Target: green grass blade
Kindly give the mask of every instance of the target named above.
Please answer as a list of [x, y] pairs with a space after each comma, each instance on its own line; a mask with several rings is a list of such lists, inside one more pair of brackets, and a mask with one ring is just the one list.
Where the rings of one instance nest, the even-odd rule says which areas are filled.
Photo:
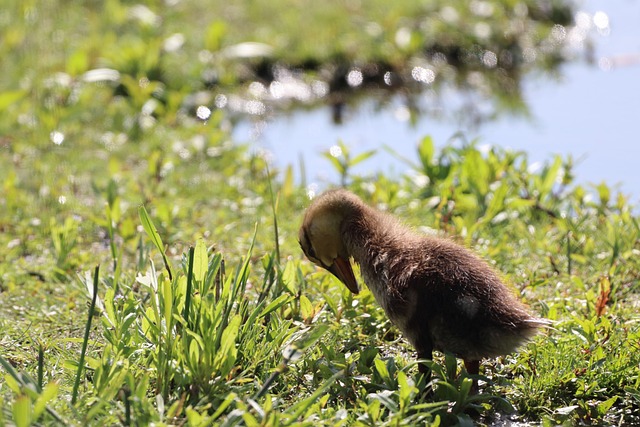
[[18, 383], [19, 383], [21, 386], [23, 382], [21, 377], [19, 374], [11, 364], [5, 358], [0, 355], [0, 364], [5, 371]]
[[314, 393], [307, 398], [292, 406], [293, 413], [290, 418], [292, 422], [296, 422], [300, 417], [312, 404], [316, 402], [319, 397], [339, 378], [345, 374], [344, 370], [340, 370], [333, 375], [323, 383], [314, 391]]
[[237, 395], [232, 392], [227, 395], [227, 396], [223, 402], [217, 407], [216, 411], [212, 416], [212, 421], [214, 421], [218, 419], [231, 404], [232, 403], [237, 399]]
[[277, 214], [279, 198], [279, 194], [274, 197], [274, 193], [272, 187], [272, 181], [270, 176], [268, 167], [267, 166], [268, 185], [271, 202], [272, 213], [273, 217], [274, 232], [274, 236], [276, 256], [276, 260], [278, 265], [280, 264], [280, 257], [279, 236], [278, 223], [277, 218]]
[[37, 380], [38, 392], [42, 392], [43, 388], [44, 365], [44, 352], [43, 348], [42, 343], [38, 343], [38, 359]]
[[378, 152], [375, 150], [371, 150], [362, 153], [358, 155], [352, 159], [350, 165], [354, 166], [366, 160], [376, 154]]
[[160, 236], [156, 228], [148, 214], [144, 206], [140, 206], [138, 210], [140, 219], [143, 227], [153, 243], [160, 253], [161, 253], [165, 267], [168, 273], [170, 282], [173, 279], [172, 272], [168, 258], [164, 250], [164, 245]]
[[94, 269], [94, 274], [92, 296], [92, 300], [89, 309], [88, 319], [85, 327], [85, 331], [80, 358], [78, 365], [78, 369], [72, 393], [72, 398], [71, 403], [74, 405], [77, 399], [77, 395], [84, 364], [85, 355], [91, 327], [91, 323], [94, 313], [98, 293], [99, 271], [99, 265]]
[[183, 318], [186, 323], [187, 327], [191, 328], [191, 325], [189, 323], [189, 315], [191, 300], [192, 289], [194, 274], [194, 266], [195, 250], [194, 246], [189, 248], [188, 261], [187, 284], [185, 299], [185, 304], [183, 312]]

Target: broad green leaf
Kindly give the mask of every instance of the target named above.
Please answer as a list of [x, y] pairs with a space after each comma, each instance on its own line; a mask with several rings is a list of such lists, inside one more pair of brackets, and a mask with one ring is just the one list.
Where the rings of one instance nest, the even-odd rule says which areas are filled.
[[372, 421], [376, 421], [380, 418], [381, 401], [377, 399], [372, 399], [369, 404], [367, 408], [367, 410], [368, 414], [372, 417]]
[[202, 426], [206, 424], [205, 421], [206, 421], [204, 415], [202, 415], [198, 412], [190, 407], [188, 407], [185, 412], [186, 412], [187, 422], [188, 420], [188, 425], [193, 426]]
[[138, 210], [141, 223], [145, 231], [153, 243], [156, 248], [161, 254], [170, 279], [172, 279], [172, 273], [169, 261], [164, 251], [164, 245], [160, 236], [156, 228], [148, 214], [144, 206], [140, 206]]
[[253, 416], [250, 412], [246, 411], [245, 410], [242, 414], [242, 418], [244, 422], [244, 424], [248, 427], [259, 427], [261, 424], [256, 417]]
[[186, 331], [190, 338], [194, 341], [196, 341], [200, 348], [203, 349], [206, 347], [205, 342], [203, 339], [203, 337], [199, 335], [199, 334], [188, 329]]
[[289, 302], [292, 297], [287, 294], [282, 294], [277, 298], [270, 303], [264, 308], [260, 314], [260, 317], [263, 317], [276, 310], [285, 304]]
[[[178, 400], [171, 404], [166, 414], [168, 418], [172, 418], [180, 416], [182, 413], [183, 406], [184, 402], [183, 401], [178, 399]], [[187, 409], [191, 411], [191, 408]]]
[[354, 166], [362, 162], [376, 154], [376, 150], [371, 150], [362, 153], [353, 158], [350, 162], [350, 166]]
[[189, 356], [191, 363], [197, 363], [200, 359], [200, 349], [197, 341], [195, 340], [191, 340], [189, 344]]
[[508, 193], [509, 189], [508, 185], [506, 181], [501, 183], [500, 187], [493, 193], [486, 212], [485, 217], [489, 220], [496, 216], [497, 214], [505, 209], [505, 199]]
[[162, 283], [163, 314], [164, 318], [163, 319], [166, 323], [167, 332], [169, 335], [172, 327], [172, 322], [173, 296], [171, 280], [170, 282], [166, 277]]
[[401, 405], [409, 400], [412, 394], [417, 390], [413, 384], [413, 383], [409, 382], [407, 375], [403, 371], [399, 371], [397, 376], [398, 380], [398, 388], [399, 386], [398, 392], [400, 400]]
[[[106, 189], [107, 197], [107, 206], [112, 209], [116, 209], [120, 205], [115, 204], [118, 197], [118, 188], [117, 184], [115, 180], [111, 179], [108, 184]], [[111, 212], [111, 217], [113, 221], [118, 222], [120, 218], [119, 217], [119, 213]]]
[[121, 329], [125, 331], [129, 329], [132, 323], [136, 320], [137, 320], [137, 314], [135, 313], [130, 313], [122, 320]]
[[458, 400], [460, 401], [464, 401], [468, 397], [472, 387], [473, 381], [471, 378], [463, 378], [460, 388]]
[[465, 414], [458, 414], [457, 417], [457, 421], [456, 425], [460, 427], [475, 427], [476, 425], [469, 415]]
[[289, 292], [293, 295], [297, 294], [298, 290], [298, 287], [296, 283], [296, 268], [295, 264], [292, 260], [288, 260], [286, 264], [282, 273], [281, 278], [282, 282]]
[[529, 199], [513, 198], [515, 199], [510, 199], [507, 204], [508, 208], [514, 210], [528, 209], [534, 206], [536, 202], [534, 201], [536, 200]]
[[7, 373], [4, 377], [5, 381], [7, 385], [14, 393], [19, 394], [20, 392], [20, 388], [21, 388], [20, 384], [14, 376]]
[[309, 299], [304, 295], [300, 295], [300, 313], [302, 318], [306, 320], [311, 318], [312, 317], [314, 313], [313, 306]]
[[374, 394], [371, 397], [378, 400], [387, 408], [392, 412], [390, 413], [395, 413], [399, 411], [398, 405], [396, 403], [390, 396], [392, 392], [385, 390]]
[[35, 419], [39, 418], [45, 410], [47, 404], [51, 401], [57, 396], [59, 387], [57, 383], [51, 382], [46, 385], [40, 395], [36, 400], [33, 409], [33, 414]]
[[114, 304], [115, 298], [115, 288], [109, 287], [105, 292], [105, 294], [103, 306], [104, 310], [104, 314], [110, 324], [115, 325], [117, 317], [116, 316]]
[[457, 369], [457, 362], [456, 358], [452, 355], [446, 352], [445, 357], [445, 363], [447, 379], [451, 379], [452, 380], [456, 377]]
[[151, 220], [144, 206], [139, 206], [139, 214], [142, 225], [148, 235], [155, 246], [160, 252], [164, 252], [164, 246], [162, 242], [161, 238], [155, 226]]
[[357, 369], [359, 373], [366, 374], [372, 373], [370, 368], [375, 358], [378, 354], [378, 349], [375, 347], [366, 347], [360, 351], [360, 356], [357, 365]]
[[235, 315], [224, 330], [221, 337], [220, 346], [217, 357], [217, 366], [219, 367], [221, 376], [228, 374], [235, 364], [237, 352], [236, 345], [236, 340], [241, 321], [241, 315]]
[[556, 156], [551, 166], [547, 168], [543, 176], [543, 180], [541, 184], [540, 193], [544, 196], [548, 194], [552, 191], [554, 185], [558, 177], [559, 170], [562, 165], [562, 159], [560, 156]]
[[602, 417], [604, 416], [615, 403], [617, 401], [618, 397], [619, 396], [615, 395], [603, 402], [600, 402], [597, 406], [598, 415]]
[[339, 315], [341, 308], [341, 307], [335, 299], [331, 296], [325, 293], [322, 293], [324, 300], [331, 311], [334, 315]]
[[433, 164], [433, 159], [435, 151], [435, 147], [431, 136], [425, 136], [421, 141], [418, 147], [418, 152], [422, 165], [425, 170], [430, 169]]
[[295, 344], [299, 350], [303, 351], [315, 344], [317, 340], [319, 340], [329, 327], [329, 326], [325, 324], [321, 324], [315, 326], [301, 338], [295, 342]]
[[322, 324], [314, 327], [307, 331], [304, 335], [288, 345], [286, 347], [283, 351], [283, 355], [286, 363], [295, 362], [301, 358], [305, 350], [315, 343], [325, 332], [328, 328], [328, 325]]
[[295, 186], [293, 174], [293, 167], [290, 165], [288, 165], [285, 171], [285, 174], [282, 186], [282, 192], [283, 196], [288, 197], [293, 194]]
[[480, 196], [485, 196], [488, 192], [489, 170], [487, 164], [478, 150], [470, 146], [467, 150], [466, 156], [462, 164], [461, 177], [464, 183], [472, 189], [475, 189]]
[[16, 427], [29, 427], [32, 423], [32, 404], [30, 398], [24, 395], [21, 395], [15, 399], [12, 410], [13, 416], [13, 420], [15, 423]]
[[196, 243], [194, 255], [193, 272], [194, 277], [196, 281], [202, 282], [206, 275], [208, 267], [208, 261], [207, 249], [203, 238], [199, 238]]
[[391, 381], [391, 378], [385, 362], [379, 358], [376, 358], [374, 361], [375, 368], [378, 373], [383, 381], [383, 382], [387, 383]]
[[330, 161], [336, 171], [340, 174], [344, 174], [345, 170], [345, 165], [336, 157], [335, 157], [329, 153], [322, 153], [323, 156]]
[[585, 256], [580, 254], [572, 253], [571, 255], [571, 259], [581, 264], [587, 264], [587, 263], [589, 259]]

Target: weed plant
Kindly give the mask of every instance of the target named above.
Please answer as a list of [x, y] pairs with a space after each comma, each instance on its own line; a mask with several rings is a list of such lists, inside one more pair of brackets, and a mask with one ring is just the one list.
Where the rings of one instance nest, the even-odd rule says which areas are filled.
[[[243, 146], [232, 146], [225, 155], [239, 163], [228, 179], [237, 183], [212, 190], [210, 182], [221, 175], [203, 166], [217, 164], [218, 159], [198, 155], [183, 161], [157, 181], [124, 172], [102, 182], [108, 171], [92, 176], [92, 185], [69, 195], [65, 203], [47, 202], [29, 189], [30, 174], [13, 168], [14, 180], [5, 180], [2, 288], [2, 418], [21, 426], [35, 423], [157, 425], [389, 425], [492, 423], [501, 418], [530, 422], [588, 424], [638, 422], [640, 328], [637, 317], [640, 226], [626, 198], [602, 184], [587, 189], [572, 180], [571, 159], [554, 158], [534, 173], [525, 154], [494, 148], [482, 151], [474, 143], [452, 144], [438, 151], [429, 137], [420, 143], [409, 173], [399, 178], [347, 176], [352, 190], [425, 232], [449, 234], [493, 261], [533, 310], [554, 321], [556, 326], [516, 354], [485, 362], [480, 395], [470, 395], [471, 379], [461, 374], [454, 358], [446, 354], [432, 362], [433, 383], [428, 386], [418, 374], [411, 350], [366, 290], [355, 297], [333, 279], [304, 260], [295, 240], [300, 216], [307, 199], [306, 191], [267, 169], [261, 157], [242, 157]], [[147, 163], [142, 169], [153, 176], [155, 169]], [[37, 210], [42, 203], [50, 203], [52, 210]], [[123, 161], [136, 163], [137, 153]], [[127, 190], [142, 183], [141, 192]], [[34, 169], [50, 167], [36, 162]]]

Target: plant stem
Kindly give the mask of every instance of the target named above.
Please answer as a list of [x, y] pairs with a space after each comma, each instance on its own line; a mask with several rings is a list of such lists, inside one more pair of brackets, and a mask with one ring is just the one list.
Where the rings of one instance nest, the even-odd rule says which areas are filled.
[[89, 309], [88, 319], [85, 327], [85, 331], [82, 348], [78, 365], [78, 369], [72, 393], [72, 398], [71, 403], [74, 405], [77, 399], [77, 394], [84, 364], [85, 355], [91, 327], [91, 323], [95, 308], [97, 297], [99, 273], [99, 265], [95, 267], [94, 274], [92, 300]]
[[44, 360], [44, 353], [42, 345], [39, 341], [38, 346], [38, 360], [37, 379], [37, 383], [39, 390], [39, 392], [42, 392], [43, 388], [43, 382]]
[[568, 230], [567, 235], [567, 246], [566, 250], [567, 248], [568, 272], [568, 276], [570, 277], [572, 273], [572, 269], [571, 248], [571, 244], [570, 244], [572, 232]]
[[193, 280], [193, 269], [195, 248], [192, 245], [189, 249], [188, 258], [187, 288], [186, 290], [185, 303], [183, 315], [185, 321], [188, 328], [192, 327], [189, 323], [189, 315], [191, 299], [192, 288]]

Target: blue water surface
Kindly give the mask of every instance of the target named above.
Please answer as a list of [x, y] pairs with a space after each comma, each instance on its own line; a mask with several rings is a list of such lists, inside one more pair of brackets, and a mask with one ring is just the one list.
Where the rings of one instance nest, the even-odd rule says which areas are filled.
[[272, 153], [275, 164], [279, 166], [294, 165], [296, 172], [302, 155], [306, 169], [306, 181], [324, 186], [338, 183], [338, 176], [328, 161], [320, 155], [341, 140], [355, 153], [373, 149], [378, 150], [376, 155], [356, 167], [353, 173], [368, 173], [379, 171], [392, 174], [404, 172], [406, 166], [380, 147], [388, 145], [402, 155], [414, 159], [417, 141], [429, 134], [440, 147], [461, 129], [468, 140], [477, 139], [479, 144], [490, 144], [526, 151], [531, 162], [548, 161], [553, 154], [572, 155], [578, 162], [575, 171], [577, 182], [583, 184], [604, 182], [628, 195], [636, 205], [640, 198], [640, 0], [591, 0], [581, 3], [582, 18], [588, 17], [595, 49], [591, 65], [581, 61], [565, 65], [560, 80], [531, 76], [524, 82], [524, 92], [532, 117], [504, 117], [472, 129], [449, 121], [439, 121], [425, 117], [412, 127], [400, 101], [381, 111], [376, 111], [373, 102], [365, 102], [355, 111], [348, 111], [343, 125], [333, 125], [329, 108], [298, 112], [260, 124], [260, 132], [255, 132], [255, 124], [243, 123], [235, 131], [236, 139], [250, 141]]

